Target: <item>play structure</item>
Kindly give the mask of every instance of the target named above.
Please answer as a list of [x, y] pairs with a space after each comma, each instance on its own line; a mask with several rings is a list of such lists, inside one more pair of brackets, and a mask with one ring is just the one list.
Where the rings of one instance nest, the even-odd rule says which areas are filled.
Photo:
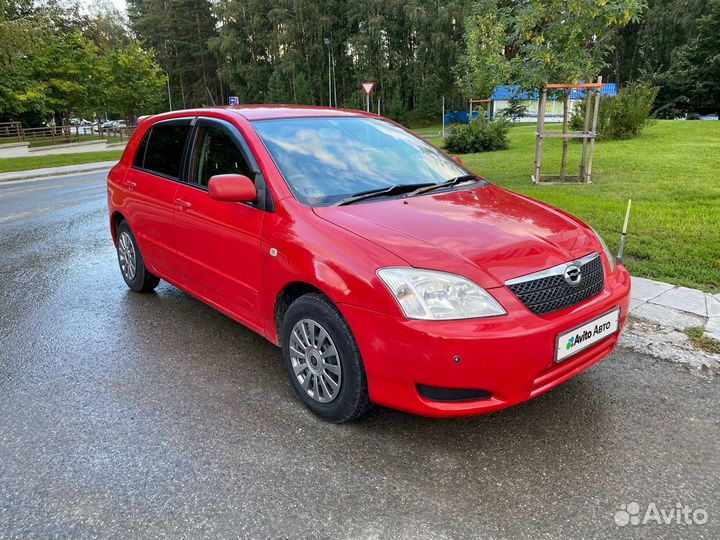
[[[534, 173], [531, 178], [534, 184], [577, 183], [592, 183], [592, 165], [594, 155], [600, 96], [603, 86], [602, 77], [598, 77], [597, 83], [563, 84], [548, 84], [542, 90], [538, 109], [537, 122]], [[560, 175], [541, 175], [544, 138], [561, 138], [563, 142], [563, 152]], [[553, 131], [545, 131], [545, 109], [549, 92], [561, 91], [563, 95], [563, 127], [561, 132]], [[572, 90], [582, 90], [585, 94], [585, 110], [583, 131], [568, 131], [569, 107], [568, 100]], [[579, 171], [578, 175], [567, 175], [568, 146], [569, 140], [574, 138], [582, 138], [582, 150]]]
[[490, 120], [493, 120], [494, 112], [493, 99], [469, 99], [469, 114], [473, 114], [473, 109], [475, 104], [483, 104], [487, 103], [486, 117]]
[[445, 127], [453, 123], [466, 124], [473, 120], [481, 116], [481, 111], [475, 110], [474, 109], [475, 104], [489, 103], [487, 110], [483, 111], [483, 113], [488, 120], [493, 120], [494, 114], [493, 99], [468, 99], [469, 105], [468, 110], [455, 110], [445, 111], [444, 97], [443, 99], [443, 127], [442, 136], [445, 136]]
[[470, 122], [470, 120], [478, 118], [480, 114], [478, 111], [471, 111], [463, 110], [445, 111], [444, 117], [444, 121], [445, 125], [449, 125], [450, 123], [454, 122], [462, 124], [466, 124]]

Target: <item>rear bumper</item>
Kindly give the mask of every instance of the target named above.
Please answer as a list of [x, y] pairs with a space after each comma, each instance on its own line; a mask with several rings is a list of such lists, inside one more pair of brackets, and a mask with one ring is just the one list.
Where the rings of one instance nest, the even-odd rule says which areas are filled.
[[[622, 266], [613, 275], [607, 276], [604, 290], [592, 299], [567, 309], [543, 317], [532, 314], [505, 286], [490, 291], [507, 310], [508, 315], [492, 318], [455, 321], [418, 321], [385, 315], [348, 305], [339, 306], [354, 333], [365, 363], [371, 400], [378, 404], [421, 415], [442, 417], [465, 416], [487, 413], [517, 404], [537, 396], [568, 380], [611, 353], [627, 318], [630, 289], [630, 276]], [[554, 363], [556, 336], [617, 307], [621, 308], [618, 332], [558, 364]], [[447, 389], [474, 389], [489, 392], [491, 397], [459, 401], [433, 401], [420, 394], [417, 385]]]

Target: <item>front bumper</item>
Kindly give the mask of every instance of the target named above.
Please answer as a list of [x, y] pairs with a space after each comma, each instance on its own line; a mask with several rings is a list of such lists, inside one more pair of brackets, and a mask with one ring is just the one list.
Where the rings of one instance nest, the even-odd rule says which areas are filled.
[[[621, 265], [614, 274], [606, 275], [605, 289], [593, 298], [564, 310], [544, 316], [533, 315], [505, 286], [488, 291], [506, 308], [508, 314], [500, 317], [454, 321], [421, 321], [389, 316], [346, 304], [339, 306], [354, 333], [365, 364], [371, 401], [378, 404], [420, 415], [442, 417], [465, 416], [487, 413], [520, 403], [543, 393], [566, 381], [611, 353], [627, 318], [630, 290], [630, 275]], [[556, 336], [615, 308], [620, 307], [620, 325], [616, 333], [558, 364], [554, 362]], [[432, 401], [419, 394], [417, 385], [453, 389], [477, 389], [489, 392], [491, 397], [477, 400], [455, 401]]]

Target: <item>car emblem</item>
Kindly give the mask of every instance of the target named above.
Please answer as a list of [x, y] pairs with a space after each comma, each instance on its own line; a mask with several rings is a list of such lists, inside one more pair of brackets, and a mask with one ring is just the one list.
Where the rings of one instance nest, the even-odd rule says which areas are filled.
[[573, 264], [569, 264], [565, 269], [564, 274], [564, 279], [567, 284], [574, 287], [580, 284], [582, 277], [581, 270], [577, 265]]

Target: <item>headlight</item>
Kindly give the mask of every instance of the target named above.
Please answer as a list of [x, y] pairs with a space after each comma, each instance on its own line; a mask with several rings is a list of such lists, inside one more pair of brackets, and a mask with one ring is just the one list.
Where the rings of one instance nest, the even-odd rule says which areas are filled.
[[481, 287], [461, 276], [442, 272], [404, 267], [378, 269], [377, 274], [397, 300], [406, 317], [410, 319], [437, 320], [462, 319], [505, 315], [505, 311], [494, 298]]
[[617, 266], [617, 262], [615, 258], [611, 253], [607, 245], [604, 240], [598, 232], [594, 229], [592, 229], [596, 237], [602, 246], [605, 254], [607, 258], [612, 272], [615, 272]]

